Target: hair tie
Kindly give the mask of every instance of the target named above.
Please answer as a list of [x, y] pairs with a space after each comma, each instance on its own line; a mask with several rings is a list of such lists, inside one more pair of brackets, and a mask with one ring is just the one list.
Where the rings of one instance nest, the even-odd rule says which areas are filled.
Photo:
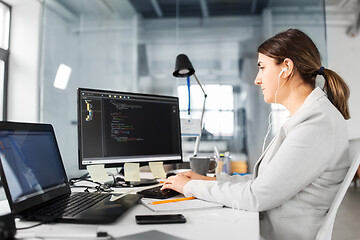
[[319, 75], [324, 75], [323, 70], [325, 69], [322, 65], [317, 72]]

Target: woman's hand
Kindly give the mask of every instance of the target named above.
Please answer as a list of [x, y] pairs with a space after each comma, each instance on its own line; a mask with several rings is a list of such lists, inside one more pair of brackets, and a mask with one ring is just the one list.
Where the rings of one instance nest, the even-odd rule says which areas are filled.
[[182, 172], [177, 175], [182, 175], [187, 177], [191, 180], [216, 180], [216, 177], [209, 177], [202, 175], [199, 174], [192, 171], [185, 171], [187, 172]]
[[160, 189], [162, 190], [167, 189], [171, 189], [183, 194], [183, 189], [186, 183], [190, 181], [191, 179], [183, 175], [178, 174], [174, 176], [172, 176], [166, 179], [162, 188]]
[[216, 178], [214, 177], [209, 177], [198, 174], [192, 171], [188, 171], [186, 172], [178, 173], [177, 175], [173, 176], [170, 177], [166, 179], [162, 188], [160, 189], [162, 190], [166, 189], [170, 189], [174, 190], [183, 194], [183, 189], [186, 183], [187, 183], [191, 180], [216, 180]]

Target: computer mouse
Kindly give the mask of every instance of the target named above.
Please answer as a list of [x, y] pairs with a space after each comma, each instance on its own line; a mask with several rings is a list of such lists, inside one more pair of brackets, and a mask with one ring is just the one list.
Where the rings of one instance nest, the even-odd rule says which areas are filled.
[[177, 174], [173, 172], [170, 172], [166, 174], [166, 178], [170, 178], [168, 177], [173, 176], [177, 175]]

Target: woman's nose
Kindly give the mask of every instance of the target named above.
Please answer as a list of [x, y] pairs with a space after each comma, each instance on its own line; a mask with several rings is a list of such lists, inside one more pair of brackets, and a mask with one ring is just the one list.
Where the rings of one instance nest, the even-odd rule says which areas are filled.
[[261, 83], [261, 81], [257, 76], [254, 81], [255, 86], [256, 85], [260, 85]]

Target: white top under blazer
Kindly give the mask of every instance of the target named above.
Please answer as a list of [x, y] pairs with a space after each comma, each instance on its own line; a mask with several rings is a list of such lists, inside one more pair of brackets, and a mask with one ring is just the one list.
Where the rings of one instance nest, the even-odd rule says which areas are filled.
[[260, 212], [260, 230], [262, 238], [280, 240], [315, 239], [316, 235], [350, 165], [350, 161], [348, 153], [348, 137], [346, 124], [344, 118], [329, 100], [326, 95], [320, 88], [316, 88], [309, 95], [301, 107], [284, 124], [254, 166], [253, 179], [239, 176], [230, 176], [224, 181], [191, 180], [184, 187], [185, 197], [194, 196], [198, 198], [223, 204], [229, 207], [236, 206], [244, 210]]

